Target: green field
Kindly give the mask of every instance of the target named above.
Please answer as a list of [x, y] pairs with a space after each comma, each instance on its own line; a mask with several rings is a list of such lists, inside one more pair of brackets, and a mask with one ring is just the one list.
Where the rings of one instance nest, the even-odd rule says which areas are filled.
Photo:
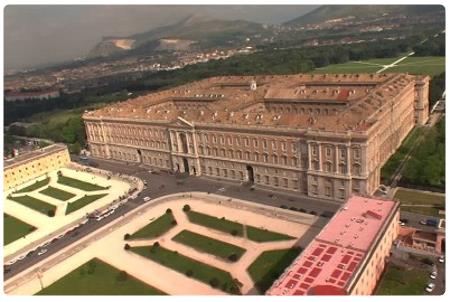
[[179, 272], [191, 278], [193, 278], [229, 293], [234, 294], [239, 294], [240, 292], [239, 287], [233, 279], [230, 273], [198, 261], [183, 255], [175, 251], [170, 250], [160, 246], [158, 247], [148, 247], [132, 247], [131, 251], [169, 268]]
[[188, 218], [191, 223], [198, 224], [210, 228], [224, 232], [230, 234], [234, 234], [237, 236], [243, 236], [243, 225], [232, 221], [230, 221], [224, 218], [220, 219], [219, 218], [191, 210], [191, 211], [186, 212]]
[[14, 192], [15, 193], [20, 193], [31, 192], [45, 186], [50, 182], [50, 178], [48, 177], [44, 179], [36, 182], [28, 186]]
[[[445, 71], [445, 57], [408, 57], [394, 66], [383, 71], [383, 73], [401, 73], [405, 72], [413, 74], [424, 74], [432, 76], [437, 75]], [[331, 64], [321, 68], [314, 69], [311, 73], [319, 74], [330, 73], [330, 74], [337, 73], [374, 73], [381, 69], [385, 65], [391, 64], [404, 56], [393, 58], [372, 59], [364, 61], [351, 61], [340, 64]]]
[[387, 70], [389, 72], [407, 72], [413, 74], [425, 74], [431, 76], [431, 77], [439, 74], [445, 71], [445, 57], [409, 57], [402, 61], [396, 66]]
[[287, 235], [274, 232], [257, 228], [250, 226], [246, 226], [247, 234], [248, 239], [252, 241], [259, 242], [279, 241], [282, 240], [291, 240], [296, 238]]
[[[401, 210], [420, 214], [434, 216], [438, 216], [439, 209], [445, 209], [445, 197], [439, 195], [431, 194], [424, 192], [412, 191], [399, 188], [396, 192], [394, 198], [399, 199], [401, 203]], [[405, 205], [427, 205], [430, 207], [409, 207]]]
[[129, 275], [125, 275], [117, 269], [98, 259], [95, 258], [74, 270], [54, 283], [40, 291], [35, 295], [165, 295], [160, 290], [156, 289]]
[[85, 191], [91, 191], [104, 190], [108, 188], [86, 182], [76, 179], [64, 176], [58, 176], [58, 178], [57, 182], [63, 185], [69, 186], [75, 188]]
[[259, 291], [260, 293], [264, 293], [292, 262], [301, 252], [301, 248], [290, 248], [292, 249], [287, 249], [266, 251], [259, 255], [255, 261], [247, 268], [247, 270]]
[[72, 202], [68, 203], [65, 214], [66, 215], [70, 214], [72, 212], [76, 211], [97, 200], [109, 194], [98, 194], [96, 195], [86, 195]]
[[76, 195], [57, 188], [50, 186], [49, 187], [43, 190], [39, 191], [39, 193], [46, 195], [59, 200], [65, 201], [75, 196], [77, 196]]
[[4, 223], [4, 245], [8, 245], [9, 243], [13, 242], [30, 233], [34, 231], [36, 228], [24, 222], [6, 214], [3, 214], [4, 220], [3, 225]]
[[173, 224], [174, 218], [172, 213], [166, 213], [161, 216], [155, 220], [131, 235], [128, 239], [150, 239], [155, 238], [162, 235], [176, 225]]
[[217, 256], [226, 260], [236, 261], [244, 254], [246, 250], [238, 246], [221, 241], [186, 230], [183, 230], [171, 239], [175, 241], [191, 247], [202, 252], [203, 252]]
[[430, 273], [425, 270], [416, 268], [409, 270], [389, 264], [385, 272], [380, 281], [376, 291], [375, 295], [424, 295], [424, 289], [429, 281], [428, 274]]
[[53, 205], [45, 202], [36, 198], [26, 195], [22, 196], [18, 196], [14, 197], [12, 196], [8, 196], [8, 199], [12, 200], [21, 204], [27, 207], [42, 213], [48, 216], [53, 216], [48, 214], [52, 210], [54, 214], [55, 213], [56, 207]]

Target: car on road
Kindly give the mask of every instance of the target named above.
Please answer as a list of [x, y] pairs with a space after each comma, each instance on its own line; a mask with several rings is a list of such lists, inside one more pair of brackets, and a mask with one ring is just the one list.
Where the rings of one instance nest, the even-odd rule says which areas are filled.
[[21, 255], [17, 258], [17, 261], [23, 260], [26, 256], [25, 254]]
[[442, 256], [438, 258], [438, 262], [440, 263], [444, 263], [445, 262], [445, 258], [446, 257]]
[[143, 200], [146, 202], [151, 200], [152, 199], [148, 196], [146, 196], [146, 198], [145, 196]]
[[433, 283], [429, 283], [425, 289], [426, 292], [431, 293], [434, 289], [436, 285]]
[[62, 234], [56, 237], [59, 239], [63, 238], [65, 234]]
[[45, 254], [47, 251], [47, 249], [43, 249], [41, 250], [36, 254], [39, 256]]
[[435, 227], [437, 227], [438, 223], [437, 219], [422, 219], [424, 220], [420, 220], [419, 222], [421, 225], [425, 225]]
[[98, 216], [96, 219], [96, 221], [100, 221], [105, 217], [103, 216]]
[[218, 191], [221, 192], [225, 192], [225, 188], [223, 187], [221, 188], [219, 188]]
[[406, 226], [405, 222], [404, 222], [400, 220], [399, 222], [400, 226]]
[[436, 279], [438, 274], [437, 275], [437, 271], [433, 271], [430, 275], [430, 277], [429, 275], [430, 279], [435, 280]]

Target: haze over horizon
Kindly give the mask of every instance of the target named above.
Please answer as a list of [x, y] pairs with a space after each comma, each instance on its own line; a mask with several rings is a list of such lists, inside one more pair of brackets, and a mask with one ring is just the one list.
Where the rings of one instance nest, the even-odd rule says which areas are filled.
[[90, 6], [84, 5], [8, 5], [4, 11], [4, 46], [5, 70], [31, 68], [70, 60], [84, 56], [105, 36], [125, 36], [150, 30], [154, 28], [174, 23], [192, 14], [205, 16], [215, 19], [235, 20], [239, 19], [266, 24], [279, 24], [305, 14], [319, 6], [303, 5], [266, 5], [262, 6], [248, 5], [206, 5], [201, 6], [189, 5], [182, 6], [178, 5], [94, 5]]

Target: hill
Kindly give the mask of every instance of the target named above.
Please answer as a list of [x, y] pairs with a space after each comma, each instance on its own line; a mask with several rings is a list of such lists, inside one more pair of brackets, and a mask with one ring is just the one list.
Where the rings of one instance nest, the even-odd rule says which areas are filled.
[[[261, 33], [265, 31], [264, 26], [258, 23], [241, 20], [224, 20], [210, 19], [206, 17], [194, 15], [173, 24], [156, 28], [145, 32], [132, 35], [128, 37], [106, 37], [91, 50], [89, 54], [90, 58], [102, 56], [103, 57], [131, 50], [137, 50], [144, 46], [148, 52], [150, 44], [153, 50], [162, 49], [167, 49], [168, 44], [166, 39], [184, 41], [190, 42], [182, 42], [182, 48], [185, 49], [195, 42], [199, 45], [207, 47], [219, 46], [229, 42], [231, 40], [241, 40], [250, 35]], [[127, 41], [127, 43], [123, 43], [119, 46], [117, 41]], [[179, 45], [175, 45], [175, 49], [178, 49]], [[131, 47], [123, 47], [124, 44]]]
[[332, 19], [351, 17], [355, 17], [357, 19], [373, 18], [377, 16], [390, 15], [397, 15], [402, 14], [406, 16], [420, 15], [426, 13], [438, 12], [445, 13], [444, 7], [440, 5], [324, 5], [304, 15], [289, 21], [284, 24], [287, 25], [301, 25], [319, 23]]

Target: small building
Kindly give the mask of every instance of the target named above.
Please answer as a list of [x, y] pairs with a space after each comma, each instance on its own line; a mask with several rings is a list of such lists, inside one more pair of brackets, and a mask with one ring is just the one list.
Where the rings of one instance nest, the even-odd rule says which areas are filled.
[[54, 144], [49, 146], [26, 153], [22, 154], [10, 159], [4, 161], [4, 191], [9, 190], [32, 179], [36, 178], [56, 169], [58, 169], [66, 165], [70, 162], [70, 156], [66, 145], [62, 144]]
[[369, 295], [373, 292], [389, 258], [391, 247], [398, 234], [399, 226], [399, 203], [391, 200], [384, 200], [358, 196], [352, 196], [340, 209], [332, 219], [285, 271], [266, 293], [266, 295]]

